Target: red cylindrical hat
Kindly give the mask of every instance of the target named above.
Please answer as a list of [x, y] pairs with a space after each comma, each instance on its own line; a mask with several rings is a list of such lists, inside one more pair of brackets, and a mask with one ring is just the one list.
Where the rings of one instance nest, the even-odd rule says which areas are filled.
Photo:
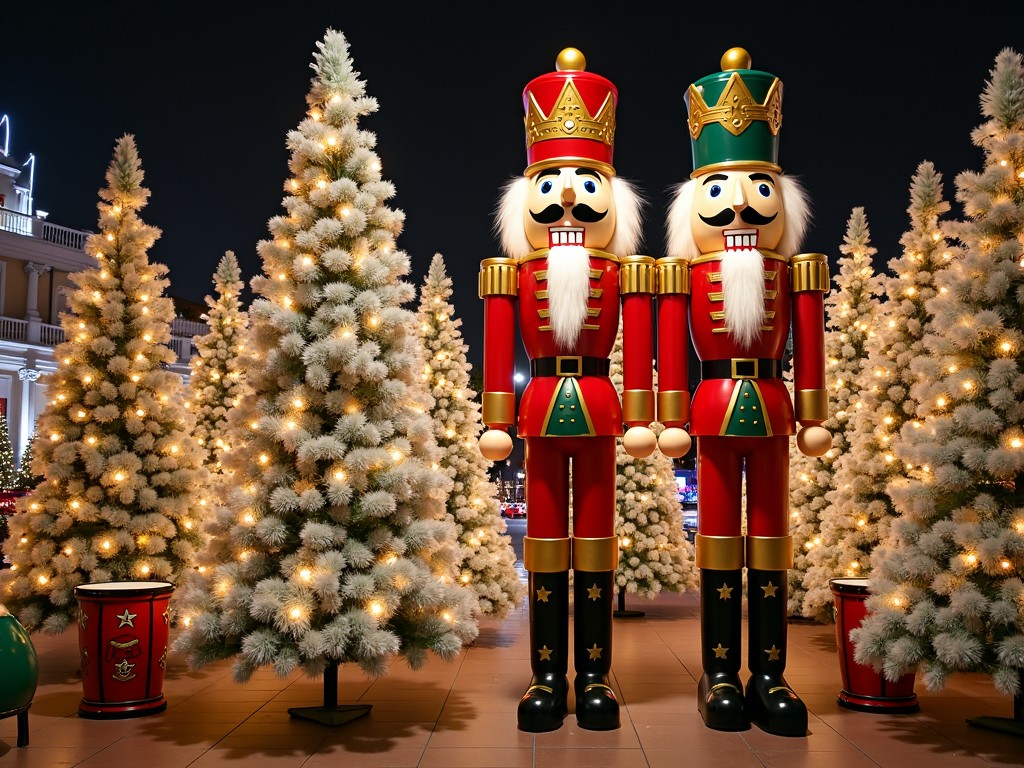
[[528, 166], [524, 174], [530, 177], [547, 166], [574, 164], [594, 168], [610, 176], [614, 176], [613, 158], [617, 89], [607, 78], [585, 71], [586, 59], [576, 48], [564, 48], [556, 58], [556, 71], [538, 77], [529, 82], [523, 92]]

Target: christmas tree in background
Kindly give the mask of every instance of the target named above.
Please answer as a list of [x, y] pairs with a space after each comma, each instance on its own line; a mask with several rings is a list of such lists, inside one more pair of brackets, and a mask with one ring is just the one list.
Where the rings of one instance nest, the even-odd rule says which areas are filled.
[[324, 675], [324, 706], [289, 710], [295, 715], [334, 724], [366, 713], [368, 704], [347, 713], [336, 700], [338, 665], [353, 661], [369, 674], [382, 675], [397, 654], [417, 668], [430, 652], [451, 660], [475, 634], [475, 594], [457, 583], [458, 547], [456, 527], [444, 511], [451, 482], [439, 468], [441, 453], [433, 436], [430, 396], [419, 380], [422, 365], [414, 314], [403, 306], [415, 298], [415, 288], [404, 279], [411, 268], [407, 254], [395, 247], [405, 214], [384, 204], [396, 191], [382, 176], [373, 133], [359, 129], [359, 119], [378, 109], [353, 66], [346, 37], [330, 29], [318, 44], [306, 118], [288, 136], [290, 178], [285, 183], [284, 214], [270, 219], [271, 238], [258, 244], [264, 272], [250, 282], [257, 297], [250, 306], [248, 343], [255, 362], [247, 377], [253, 393], [229, 413], [229, 451], [222, 459], [235, 489], [227, 501], [233, 515], [217, 518], [211, 531], [229, 557], [191, 579], [180, 614], [184, 629], [175, 644], [196, 668], [225, 657], [234, 657], [234, 679], [244, 681], [265, 665], [283, 677], [298, 668], [309, 676]]
[[192, 409], [196, 417], [196, 439], [208, 450], [210, 470], [219, 474], [222, 453], [230, 447], [226, 444], [227, 414], [233, 407], [237, 407], [248, 394], [245, 378], [247, 361], [245, 354], [245, 335], [248, 325], [248, 318], [242, 307], [240, 295], [244, 287], [236, 257], [232, 251], [227, 251], [221, 259], [214, 275], [214, 296], [208, 295], [204, 298], [208, 308], [203, 317], [209, 329], [207, 334], [195, 337], [196, 354], [190, 364], [191, 375]]
[[27, 443], [18, 468], [14, 487], [19, 490], [31, 490], [35, 488], [43, 478], [33, 467], [34, 455], [35, 454], [34, 445], [37, 439], [37, 433], [33, 432]]
[[875, 274], [871, 263], [876, 249], [870, 245], [870, 233], [864, 208], [853, 208], [840, 251], [845, 258], [840, 258], [838, 273], [834, 276], [835, 289], [825, 297], [826, 328], [824, 347], [826, 363], [826, 383], [829, 389], [829, 417], [823, 424], [833, 435], [832, 447], [821, 457], [809, 457], [799, 453], [793, 440], [791, 450], [791, 512], [793, 519], [795, 564], [790, 573], [789, 611], [793, 615], [800, 615], [822, 621], [831, 620], [832, 595], [827, 581], [816, 578], [809, 583], [805, 580], [811, 568], [820, 563], [828, 549], [818, 549], [824, 545], [820, 526], [826, 513], [828, 493], [835, 488], [835, 464], [839, 456], [848, 451], [848, 426], [859, 399], [857, 383], [866, 357], [866, 343], [877, 313], [881, 276]]
[[18, 472], [15, 466], [13, 446], [10, 438], [9, 427], [6, 413], [0, 413], [0, 489], [12, 489], [17, 487]]
[[895, 511], [885, 488], [891, 480], [904, 474], [904, 464], [895, 458], [895, 442], [905, 421], [913, 418], [917, 408], [910, 394], [914, 378], [910, 364], [927, 353], [922, 341], [928, 316], [925, 304], [935, 295], [934, 272], [945, 264], [951, 252], [939, 229], [939, 217], [950, 209], [944, 199], [941, 178], [930, 162], [920, 163], [910, 189], [911, 202], [908, 211], [912, 226], [902, 237], [903, 254], [890, 260], [881, 290], [886, 299], [880, 306], [865, 345], [867, 357], [855, 387], [860, 393], [846, 429], [847, 449], [835, 459], [834, 489], [826, 493], [828, 503], [821, 515], [820, 530], [821, 544], [810, 551], [811, 565], [803, 581], [808, 591], [805, 603], [821, 613], [828, 609], [831, 577], [868, 577], [871, 551], [887, 536]]
[[873, 552], [867, 620], [852, 634], [857, 660], [882, 670], [889, 680], [916, 669], [929, 690], [940, 690], [955, 671], [987, 672], [1000, 692], [1015, 696], [1016, 733], [1024, 733], [1024, 582], [1024, 473], [1024, 371], [1020, 370], [1024, 341], [1024, 215], [1024, 64], [1019, 53], [1004, 48], [998, 55], [980, 100], [985, 122], [971, 133], [973, 142], [985, 152], [982, 172], [963, 171], [956, 177], [956, 195], [966, 217], [943, 228], [960, 246], [936, 277], [937, 294], [926, 303], [931, 318], [923, 342], [930, 355], [915, 360], [913, 397], [920, 405], [916, 420], [904, 424], [896, 449], [897, 459], [911, 466], [907, 476], [890, 483], [889, 493], [900, 516], [894, 520], [891, 538]]
[[69, 311], [60, 317], [66, 340], [55, 349], [56, 371], [46, 376], [48, 402], [39, 419], [33, 469], [46, 477], [30, 494], [18, 501], [19, 513], [11, 517], [11, 538], [3, 545], [14, 566], [0, 573], [0, 597], [29, 631], [63, 632], [78, 613], [73, 587], [83, 583], [116, 580], [175, 580], [190, 566], [196, 547], [201, 543], [199, 509], [206, 492], [207, 479], [202, 450], [193, 437], [194, 418], [185, 407], [185, 387], [181, 376], [164, 368], [178, 358], [170, 346], [173, 302], [165, 296], [167, 267], [148, 260], [147, 251], [161, 233], [138, 218], [149, 197], [133, 136], [127, 135], [118, 140], [100, 197], [99, 233], [87, 239], [86, 249], [99, 263], [70, 277], [76, 287], [69, 299]]
[[454, 308], [450, 301], [453, 290], [442, 255], [435, 253], [421, 289], [418, 316], [421, 342], [425, 355], [422, 377], [435, 400], [431, 412], [436, 440], [442, 451], [441, 468], [454, 482], [447, 503], [448, 513], [457, 524], [462, 551], [459, 569], [459, 581], [476, 592], [479, 614], [503, 617], [518, 606], [525, 592], [515, 567], [516, 555], [506, 531], [506, 524], [500, 513], [497, 488], [487, 479], [488, 462], [479, 451], [478, 438], [482, 430], [480, 406], [469, 383], [469, 365], [461, 331], [462, 320], [454, 317]]
[[[624, 594], [629, 593], [652, 599], [663, 590], [681, 593], [698, 587], [694, 546], [686, 539], [672, 460], [658, 451], [646, 458], [633, 458], [625, 451], [620, 438], [616, 448], [616, 516], [615, 533], [619, 540], [619, 560], [615, 576], [620, 612], [624, 611]], [[611, 356], [610, 376], [621, 397], [623, 385], [623, 335], [621, 321]], [[652, 427], [658, 434], [663, 427], [656, 423]]]

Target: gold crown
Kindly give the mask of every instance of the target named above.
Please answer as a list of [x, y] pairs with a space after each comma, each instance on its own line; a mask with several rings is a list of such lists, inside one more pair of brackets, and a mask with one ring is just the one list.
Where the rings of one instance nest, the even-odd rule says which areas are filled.
[[533, 93], [529, 93], [529, 105], [525, 121], [528, 147], [545, 140], [564, 138], [582, 138], [600, 141], [609, 146], [614, 144], [615, 122], [615, 114], [613, 94], [609, 91], [596, 116], [591, 116], [572, 78], [566, 80], [561, 92], [550, 113], [546, 116], [537, 103]]
[[772, 136], [777, 136], [781, 127], [782, 113], [781, 109], [782, 91], [779, 79], [775, 78], [770, 87], [763, 103], [758, 103], [752, 95], [738, 72], [733, 72], [715, 107], [709, 107], [703, 99], [702, 90], [691, 84], [689, 88], [689, 127], [692, 138], [696, 141], [705, 125], [711, 123], [720, 123], [723, 128], [735, 136], [740, 135], [754, 121], [765, 121]]

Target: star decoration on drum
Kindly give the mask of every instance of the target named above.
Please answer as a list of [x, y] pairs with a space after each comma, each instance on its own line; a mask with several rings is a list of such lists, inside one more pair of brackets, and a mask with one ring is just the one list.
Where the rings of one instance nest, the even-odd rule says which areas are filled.
[[596, 583], [592, 587], [588, 588], [588, 599], [596, 601], [600, 599], [602, 590]]
[[538, 649], [540, 660], [545, 661], [550, 661], [551, 659], [552, 650], [547, 648], [546, 644], [540, 649]]
[[126, 626], [130, 626], [134, 628], [133, 620], [137, 617], [138, 614], [130, 613], [128, 608], [125, 609], [123, 614], [117, 614], [116, 616], [120, 621], [118, 628]]
[[720, 599], [725, 600], [731, 599], [731, 594], [734, 588], [723, 583], [723, 586], [717, 589], [720, 596]]
[[538, 602], [548, 602], [548, 598], [552, 591], [542, 587], [537, 590], [537, 598]]
[[774, 643], [770, 649], [765, 649], [764, 652], [768, 654], [768, 661], [779, 661], [780, 657], [781, 649], [777, 649]]
[[602, 654], [603, 648], [598, 647], [595, 643], [591, 648], [587, 649], [588, 651], [590, 660], [596, 660], [600, 659]]
[[774, 586], [770, 580], [766, 586], [761, 587], [764, 593], [764, 598], [771, 597], [776, 597], [776, 593], [779, 587], [775, 585]]
[[718, 646], [712, 649], [714, 652], [716, 658], [723, 659], [727, 658], [727, 653], [729, 649], [723, 646], [719, 642]]

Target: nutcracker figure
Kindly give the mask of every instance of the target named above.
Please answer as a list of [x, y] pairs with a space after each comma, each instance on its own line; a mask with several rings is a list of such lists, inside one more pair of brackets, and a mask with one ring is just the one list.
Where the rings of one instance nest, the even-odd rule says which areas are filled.
[[[616, 441], [621, 435], [627, 452], [645, 457], [655, 450], [653, 375], [654, 258], [633, 255], [641, 229], [641, 199], [633, 185], [615, 175], [613, 157], [617, 90], [607, 78], [585, 71], [586, 61], [578, 49], [566, 48], [557, 57], [556, 70], [529, 81], [523, 93], [528, 165], [523, 175], [509, 181], [502, 191], [495, 222], [505, 256], [482, 261], [478, 289], [484, 304], [484, 379], [481, 450], [490, 461], [502, 460], [511, 452], [510, 426], [525, 440], [525, 492], [528, 514], [523, 558], [529, 581], [531, 681], [518, 706], [518, 726], [523, 731], [538, 732], [559, 728], [568, 712], [569, 572], [573, 568], [575, 712], [580, 728], [605, 731], [619, 727], [619, 705], [609, 682], [612, 651], [612, 605], [618, 543], [615, 535]], [[530, 361], [530, 377], [516, 412], [513, 381], [516, 326]], [[609, 376], [609, 359], [622, 315], [624, 334], [624, 393], [621, 400]]]
[[[698, 526], [696, 558], [700, 570], [702, 673], [698, 689], [698, 708], [708, 728], [730, 731], [744, 730], [752, 723], [775, 735], [805, 736], [807, 709], [783, 678], [787, 657], [787, 572], [793, 560], [789, 520], [789, 439], [799, 421], [798, 448], [807, 455], [822, 455], [831, 445], [831, 434], [821, 426], [828, 409], [824, 377], [824, 296], [830, 283], [824, 254], [797, 252], [810, 220], [808, 200], [795, 179], [784, 176], [778, 163], [782, 84], [774, 75], [752, 69], [748, 52], [734, 47], [722, 58], [722, 70], [692, 83], [686, 97], [694, 168], [690, 179], [675, 189], [668, 216], [668, 255], [658, 261], [658, 420], [667, 426], [658, 439], [662, 452], [675, 458], [686, 453], [693, 435], [697, 446]], [[742, 568], [746, 568], [748, 616], [747, 663], [750, 674], [745, 691], [740, 679]], [[700, 382], [689, 402], [687, 330], [700, 363]], [[783, 360], [791, 330], [794, 397], [783, 381]]]

